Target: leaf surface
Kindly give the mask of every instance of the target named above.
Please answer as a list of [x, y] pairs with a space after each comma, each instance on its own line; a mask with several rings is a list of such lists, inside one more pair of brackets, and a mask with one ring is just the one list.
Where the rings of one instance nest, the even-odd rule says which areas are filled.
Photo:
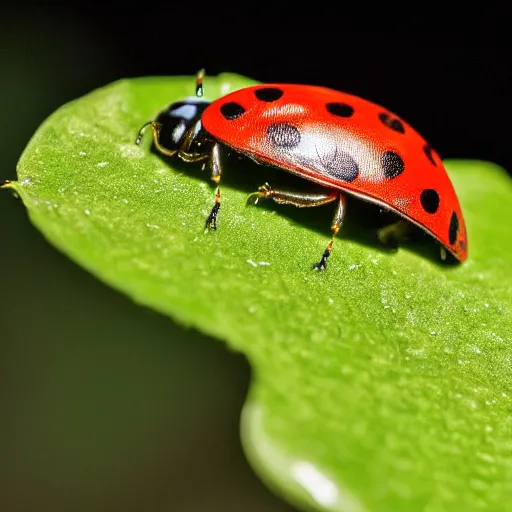
[[[468, 229], [469, 259], [464, 265], [448, 266], [437, 261], [434, 243], [407, 243], [395, 253], [380, 248], [373, 231], [349, 214], [325, 272], [313, 272], [310, 265], [319, 259], [329, 238], [333, 205], [311, 210], [272, 205], [246, 206], [247, 194], [266, 181], [271, 170], [244, 162], [227, 165], [222, 184], [222, 202], [217, 231], [205, 234], [202, 227], [214, 201], [214, 189], [206, 171], [160, 158], [149, 151], [150, 137], [137, 147], [134, 142], [139, 127], [170, 103], [194, 93], [193, 77], [153, 77], [115, 82], [59, 109], [37, 131], [19, 161], [18, 180], [9, 185], [21, 198], [33, 223], [55, 246], [106, 283], [185, 326], [191, 326], [225, 341], [232, 349], [246, 353], [254, 369], [253, 384], [242, 416], [242, 438], [249, 460], [268, 484], [299, 506], [321, 510], [374, 511], [424, 510], [429, 511], [508, 510], [512, 507], [511, 376], [512, 289], [511, 184], [505, 172], [494, 164], [476, 161], [450, 161], [446, 164], [462, 205]], [[255, 81], [231, 74], [205, 78], [205, 96], [212, 99]]]

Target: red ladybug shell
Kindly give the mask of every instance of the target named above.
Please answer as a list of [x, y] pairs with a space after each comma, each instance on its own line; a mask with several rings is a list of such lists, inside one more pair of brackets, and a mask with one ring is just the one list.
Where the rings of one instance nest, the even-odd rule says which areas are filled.
[[441, 242], [458, 260], [463, 261], [467, 258], [466, 228], [458, 199], [441, 160], [432, 147], [407, 123], [385, 108], [356, 96], [317, 86], [280, 84], [268, 84], [248, 87], [231, 93], [212, 102], [202, 114], [202, 125], [213, 137], [231, 148], [260, 162], [275, 166], [332, 189], [338, 189], [392, 210], [419, 226]]

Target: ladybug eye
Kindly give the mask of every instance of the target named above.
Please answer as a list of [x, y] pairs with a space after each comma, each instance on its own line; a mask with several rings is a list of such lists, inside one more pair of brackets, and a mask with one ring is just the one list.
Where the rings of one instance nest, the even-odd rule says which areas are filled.
[[267, 88], [255, 89], [254, 93], [257, 99], [267, 102], [273, 102], [279, 99], [284, 95], [284, 91], [278, 88], [269, 87]]
[[220, 111], [224, 118], [228, 120], [232, 120], [236, 119], [242, 115], [246, 112], [245, 108], [239, 104], [235, 102], [229, 102], [224, 104], [220, 107]]
[[180, 121], [176, 126], [172, 132], [171, 135], [172, 141], [176, 144], [178, 144], [183, 136], [186, 130], [186, 123], [182, 120], [180, 120]]

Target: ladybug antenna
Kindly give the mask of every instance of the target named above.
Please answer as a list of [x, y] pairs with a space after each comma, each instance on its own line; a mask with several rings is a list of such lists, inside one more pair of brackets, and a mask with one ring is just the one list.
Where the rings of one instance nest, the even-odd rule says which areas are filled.
[[197, 72], [196, 77], [196, 96], [198, 97], [202, 97], [203, 95], [203, 81], [205, 74], [206, 73], [204, 67]]
[[146, 122], [140, 129], [137, 137], [135, 143], [139, 146], [142, 140], [143, 132], [144, 132], [146, 127], [150, 125], [154, 128], [154, 121], [148, 121], [150, 122]]

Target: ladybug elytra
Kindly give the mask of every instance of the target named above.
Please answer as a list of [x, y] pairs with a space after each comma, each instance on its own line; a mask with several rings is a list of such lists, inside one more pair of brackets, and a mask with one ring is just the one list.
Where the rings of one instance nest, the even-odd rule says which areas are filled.
[[206, 229], [215, 229], [220, 206], [221, 150], [226, 147], [259, 163], [279, 168], [318, 185], [323, 192], [302, 192], [274, 189], [267, 182], [255, 192], [256, 199], [269, 198], [277, 203], [305, 207], [319, 206], [330, 202], [337, 203], [332, 226], [333, 234], [320, 260], [312, 268], [323, 270], [331, 253], [334, 239], [341, 227], [346, 211], [346, 193], [396, 213], [402, 219], [378, 231], [379, 237], [384, 244], [393, 238], [401, 239], [413, 223], [440, 242], [442, 259], [446, 259], [446, 250], [461, 262], [467, 259], [467, 238], [464, 220], [457, 196], [442, 162], [435, 150], [409, 124], [385, 108], [359, 97], [320, 86], [288, 84], [260, 84], [234, 91], [212, 102], [201, 100], [204, 70], [200, 70], [196, 80], [196, 96], [171, 105], [141, 129], [137, 138], [139, 145], [145, 126], [152, 126], [154, 147], [163, 155], [176, 156], [186, 162], [209, 162], [212, 180], [217, 184], [215, 203], [206, 221]]

